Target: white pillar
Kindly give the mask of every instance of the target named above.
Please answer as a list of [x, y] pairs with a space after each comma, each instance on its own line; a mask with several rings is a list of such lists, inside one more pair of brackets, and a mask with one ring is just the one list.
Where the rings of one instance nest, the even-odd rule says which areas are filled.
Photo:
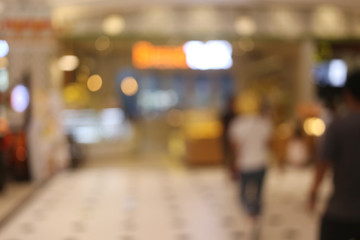
[[[27, 122], [27, 142], [30, 173], [32, 179], [38, 182], [44, 181], [57, 171], [65, 167], [69, 159], [68, 154], [68, 147], [63, 126], [61, 117], [62, 107], [62, 84], [59, 84], [59, 80], [56, 76], [56, 72], [51, 69], [56, 58], [57, 46], [57, 42], [51, 28], [51, 15], [50, 8], [44, 6], [44, 3], [17, 3], [9, 4], [6, 9], [9, 14], [4, 17], [9, 24], [4, 28], [5, 36], [10, 45], [9, 68], [10, 82], [11, 86], [23, 82], [23, 75], [29, 75], [30, 81], [31, 117], [30, 122]], [[24, 116], [20, 114], [13, 119], [20, 119], [24, 120]], [[19, 128], [23, 125], [25, 121], [20, 121]], [[10, 24], [13, 22], [18, 24]]]

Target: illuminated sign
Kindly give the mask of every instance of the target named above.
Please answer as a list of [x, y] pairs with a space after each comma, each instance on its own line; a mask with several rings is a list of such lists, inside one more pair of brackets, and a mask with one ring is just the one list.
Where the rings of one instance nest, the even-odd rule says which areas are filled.
[[184, 44], [184, 46], [155, 46], [148, 42], [142, 41], [135, 44], [133, 48], [133, 63], [136, 68], [143, 69], [155, 68], [158, 69], [183, 69], [210, 70], [227, 69], [231, 68], [233, 63], [232, 56], [232, 47], [230, 43], [226, 41], [213, 40], [205, 43], [200, 41], [190, 41]]
[[186, 61], [186, 57], [184, 52], [182, 46], [155, 46], [148, 42], [142, 41], [137, 43], [133, 46], [132, 55], [133, 64], [136, 68], [143, 69], [155, 68], [158, 69], [187, 69], [188, 67]]
[[190, 41], [184, 44], [184, 50], [186, 57], [186, 61], [188, 65], [191, 69], [207, 70], [214, 69], [214, 70], [221, 69], [227, 69], [231, 68], [233, 63], [232, 58], [232, 47], [230, 43], [226, 41], [213, 41], [209, 41], [205, 43], [198, 41]]

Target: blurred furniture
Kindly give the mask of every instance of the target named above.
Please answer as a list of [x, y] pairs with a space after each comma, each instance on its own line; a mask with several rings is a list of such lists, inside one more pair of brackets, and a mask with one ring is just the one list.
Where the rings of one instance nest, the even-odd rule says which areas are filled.
[[212, 110], [208, 110], [197, 110], [187, 111], [185, 114], [185, 123], [183, 127], [184, 134], [185, 138], [186, 148], [186, 154], [185, 158], [187, 163], [191, 165], [205, 165], [218, 164], [222, 163], [224, 158], [223, 145], [223, 141], [222, 137], [223, 129], [222, 124], [217, 113]]

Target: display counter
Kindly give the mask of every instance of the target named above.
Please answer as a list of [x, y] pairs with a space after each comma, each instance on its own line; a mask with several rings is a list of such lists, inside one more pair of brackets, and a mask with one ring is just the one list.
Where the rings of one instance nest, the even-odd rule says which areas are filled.
[[183, 127], [184, 134], [185, 138], [186, 148], [186, 153], [185, 158], [187, 163], [191, 165], [207, 165], [218, 164], [222, 163], [224, 158], [222, 137], [223, 131], [222, 123], [218, 120], [219, 118], [217, 113], [213, 111], [209, 110], [193, 110], [185, 112], [185, 123]]

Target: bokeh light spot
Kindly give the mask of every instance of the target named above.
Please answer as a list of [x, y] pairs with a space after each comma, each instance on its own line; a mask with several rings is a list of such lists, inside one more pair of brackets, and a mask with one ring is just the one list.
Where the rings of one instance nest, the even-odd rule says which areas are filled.
[[110, 46], [110, 39], [106, 36], [100, 36], [100, 37], [96, 39], [95, 44], [95, 46], [96, 50], [100, 51], [104, 51], [108, 49]]
[[246, 16], [242, 16], [244, 17], [239, 17], [235, 20], [234, 27], [237, 34], [242, 35], [249, 36], [255, 34], [257, 30], [256, 22], [251, 18]]
[[0, 58], [7, 56], [9, 52], [9, 46], [7, 42], [8, 41], [2, 40], [0, 40]]
[[124, 29], [125, 27], [125, 21], [121, 16], [117, 15], [109, 15], [103, 22], [103, 31], [107, 34], [113, 36], [120, 34]]
[[28, 89], [23, 85], [18, 85], [12, 90], [11, 97], [11, 105], [14, 111], [19, 112], [24, 112], [27, 108], [29, 105], [30, 101], [30, 97]]
[[65, 55], [60, 58], [58, 62], [58, 66], [61, 71], [74, 71], [79, 65], [79, 61], [78, 57], [77, 57], [73, 55]]
[[91, 76], [90, 76], [87, 82], [87, 86], [88, 88], [91, 92], [95, 92], [101, 89], [102, 85], [103, 82], [101, 77], [99, 76], [101, 75], [96, 74]]
[[123, 79], [121, 83], [121, 89], [124, 94], [128, 96], [132, 96], [136, 94], [138, 90], [138, 84], [135, 78], [133, 77], [127, 77]]
[[309, 118], [304, 121], [304, 130], [306, 133], [307, 134], [311, 136], [315, 136], [318, 137], [323, 135], [326, 129], [326, 126], [323, 120], [319, 118]]

